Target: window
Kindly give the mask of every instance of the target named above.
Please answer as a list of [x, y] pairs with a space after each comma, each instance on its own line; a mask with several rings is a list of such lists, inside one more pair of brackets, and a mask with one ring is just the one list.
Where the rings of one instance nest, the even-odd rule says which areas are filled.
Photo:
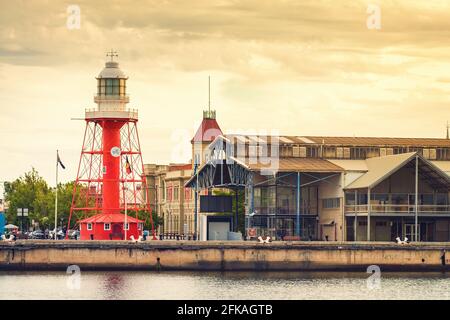
[[92, 230], [92, 223], [88, 223], [87, 226], [87, 230]]
[[125, 94], [126, 88], [125, 79], [98, 79], [98, 95], [117, 95], [124, 96]]
[[104, 229], [105, 231], [109, 231], [111, 228], [111, 227], [110, 223], [104, 223]]
[[120, 96], [124, 96], [126, 91], [126, 88], [125, 79], [120, 79], [120, 88], [119, 90]]
[[324, 147], [324, 152], [323, 157], [326, 158], [336, 158], [336, 147]]
[[[124, 228], [124, 230], [129, 230], [129, 223], [125, 223]], [[105, 230], [106, 230], [106, 229], [105, 228]]]
[[173, 199], [174, 201], [178, 201], [179, 199], [179, 188], [180, 187], [176, 186], [174, 188], [174, 194]]
[[399, 154], [408, 152], [406, 147], [394, 147], [393, 150], [393, 154]]
[[284, 157], [292, 157], [293, 155], [293, 153], [292, 146], [282, 146], [281, 149], [281, 156]]
[[322, 199], [322, 205], [324, 209], [335, 209], [340, 207], [340, 198], [328, 198], [326, 199]]
[[450, 160], [450, 153], [448, 148], [437, 148], [436, 151], [436, 159], [439, 160]]
[[138, 223], [138, 230], [142, 230], [143, 228], [143, 223]]
[[309, 158], [316, 158], [320, 155], [317, 154], [319, 154], [318, 147], [307, 147], [306, 150], [306, 156]]
[[300, 157], [306, 157], [306, 147], [300, 147]]
[[378, 157], [380, 156], [380, 148], [374, 147], [370, 147], [372, 148], [367, 148], [366, 152], [366, 156], [367, 158]]
[[353, 147], [351, 148], [350, 149], [350, 158], [353, 159], [365, 159], [366, 157], [366, 150], [363, 148], [357, 147]]
[[189, 188], [184, 188], [184, 197], [187, 201], [188, 200], [192, 198], [191, 192], [191, 189]]
[[166, 199], [168, 202], [172, 201], [172, 189], [171, 187], [167, 187], [166, 190]]
[[345, 159], [349, 159], [350, 157], [350, 148], [348, 147], [344, 147], [343, 150], [343, 156]]

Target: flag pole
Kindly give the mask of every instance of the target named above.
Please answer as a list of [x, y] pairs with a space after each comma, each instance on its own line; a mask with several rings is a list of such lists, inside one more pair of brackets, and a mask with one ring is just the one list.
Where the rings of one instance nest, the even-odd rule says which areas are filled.
[[126, 187], [127, 179], [127, 174], [125, 171], [125, 184], [124, 189], [125, 189], [124, 193], [124, 197], [125, 205], [124, 203], [125, 209], [125, 222], [124, 226], [125, 240], [127, 240], [127, 196], [126, 198], [127, 190], [127, 185]]
[[57, 149], [56, 167], [56, 186], [55, 203], [55, 233], [54, 235], [56, 241], [57, 239], [57, 214], [58, 196], [58, 151]]

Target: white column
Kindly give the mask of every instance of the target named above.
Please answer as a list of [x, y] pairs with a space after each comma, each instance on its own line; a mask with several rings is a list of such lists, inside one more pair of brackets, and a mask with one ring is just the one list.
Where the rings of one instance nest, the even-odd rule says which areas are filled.
[[418, 228], [418, 156], [416, 153], [415, 174], [415, 235], [414, 239], [416, 242], [419, 241]]
[[371, 203], [370, 199], [371, 197], [371, 190], [372, 189], [368, 188], [368, 193], [367, 200], [368, 204], [367, 219], [367, 241], [370, 241], [370, 225]]

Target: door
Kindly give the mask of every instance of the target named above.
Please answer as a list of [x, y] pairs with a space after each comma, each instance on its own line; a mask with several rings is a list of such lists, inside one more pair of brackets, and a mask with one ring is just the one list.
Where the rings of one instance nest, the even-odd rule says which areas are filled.
[[111, 237], [111, 239], [118, 239], [122, 240], [124, 235], [123, 236], [122, 229], [122, 225], [118, 223], [114, 223], [116, 224], [112, 224]]
[[209, 222], [208, 231], [208, 240], [227, 240], [228, 238], [228, 233], [231, 227], [230, 222], [211, 222], [213, 221]]

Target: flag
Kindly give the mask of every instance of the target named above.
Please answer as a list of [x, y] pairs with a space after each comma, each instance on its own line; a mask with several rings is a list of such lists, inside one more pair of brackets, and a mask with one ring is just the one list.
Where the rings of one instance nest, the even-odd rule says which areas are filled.
[[59, 156], [59, 152], [57, 150], [57, 162], [64, 170], [65, 168], [65, 167], [61, 160]]
[[126, 165], [125, 163], [126, 172], [127, 174], [131, 174], [132, 171], [131, 166], [128, 160], [128, 158], [126, 155]]

